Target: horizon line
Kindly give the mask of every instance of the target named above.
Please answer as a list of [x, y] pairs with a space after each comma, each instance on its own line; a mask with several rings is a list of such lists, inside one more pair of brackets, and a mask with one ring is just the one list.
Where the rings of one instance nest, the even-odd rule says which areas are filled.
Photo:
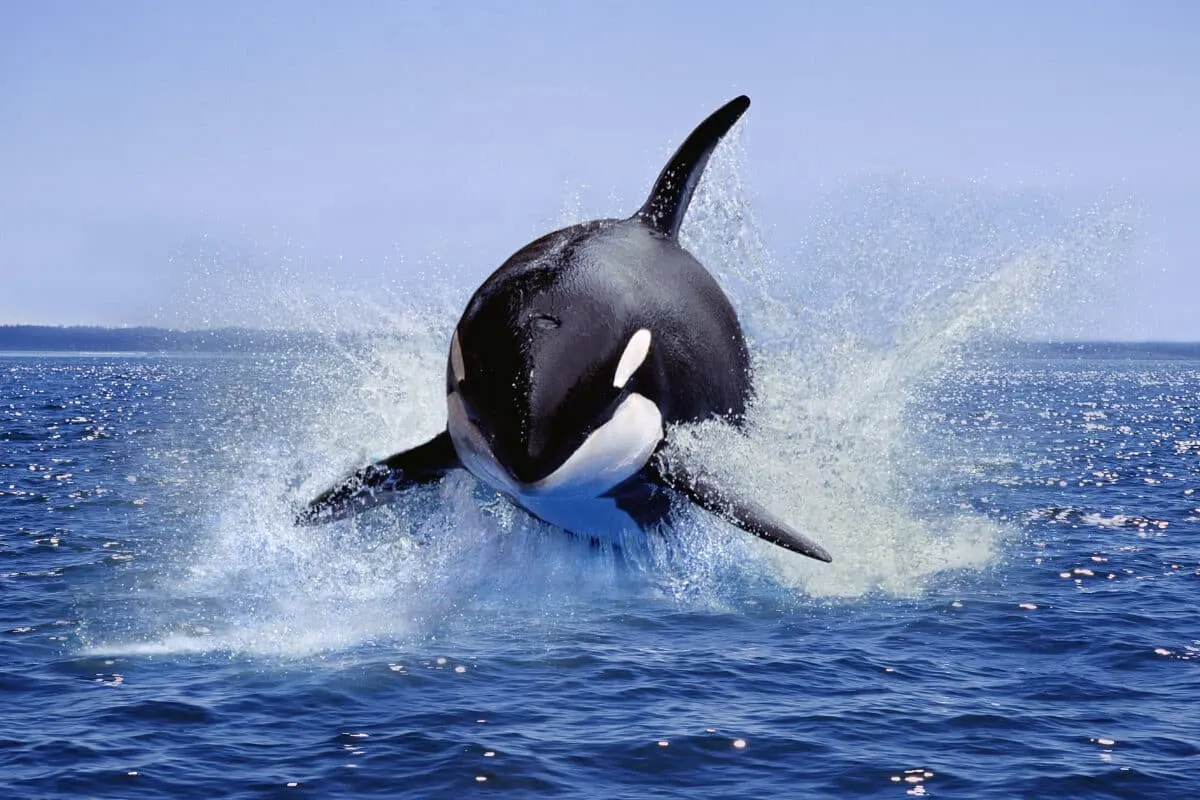
[[[0, 323], [0, 331], [13, 331], [18, 329], [62, 332], [75, 331], [110, 332], [140, 332], [156, 334], [175, 334], [192, 335], [237, 333], [242, 334], [262, 334], [274, 336], [331, 336], [362, 335], [365, 331], [361, 329], [328, 330], [316, 328], [287, 328], [255, 327], [243, 325], [227, 325], [205, 328], [178, 328], [159, 325], [135, 324], [110, 325], [86, 323]], [[1009, 339], [990, 340], [990, 343], [1060, 345], [1104, 345], [1113, 344], [1136, 345], [1200, 345], [1200, 339], [1142, 338], [1116, 339], [1086, 338], [1015, 338]]]

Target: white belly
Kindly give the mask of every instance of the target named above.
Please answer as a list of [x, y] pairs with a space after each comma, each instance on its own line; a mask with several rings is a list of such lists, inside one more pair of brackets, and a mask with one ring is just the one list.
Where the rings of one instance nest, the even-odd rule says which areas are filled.
[[601, 497], [575, 497], [569, 498], [509, 496], [511, 500], [539, 519], [575, 534], [619, 544], [625, 535], [640, 530], [637, 522], [617, 505], [613, 498]]

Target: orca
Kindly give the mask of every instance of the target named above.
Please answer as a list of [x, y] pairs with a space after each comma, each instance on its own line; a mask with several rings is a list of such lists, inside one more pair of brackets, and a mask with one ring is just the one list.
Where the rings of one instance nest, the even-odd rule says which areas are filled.
[[533, 515], [577, 535], [601, 538], [635, 527], [646, 530], [664, 520], [678, 494], [744, 531], [797, 553], [829, 563], [830, 553], [752, 500], [725, 488], [698, 468], [662, 453], [672, 426], [718, 418], [740, 428], [753, 395], [749, 355], [737, 314], [714, 278], [677, 240], [691, 199], [714, 148], [750, 106], [748, 96], [738, 96], [702, 121], [664, 166], [643, 206], [628, 219], [596, 219], [549, 233], [518, 250], [475, 291], [451, 336], [446, 374], [447, 428], [426, 443], [361, 468], [314, 499], [297, 515], [297, 524], [316, 524], [351, 516], [385, 500], [393, 492], [438, 481], [451, 470], [464, 469]]

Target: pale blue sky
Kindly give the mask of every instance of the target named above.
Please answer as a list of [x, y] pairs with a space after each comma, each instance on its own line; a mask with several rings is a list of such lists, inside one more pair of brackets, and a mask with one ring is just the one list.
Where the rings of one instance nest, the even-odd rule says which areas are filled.
[[348, 286], [405, 285], [421, 291], [412, 266], [440, 262], [476, 281], [555, 217], [572, 193], [614, 194], [629, 204], [608, 213], [632, 212], [670, 149], [707, 111], [741, 91], [754, 99], [745, 129], [747, 184], [772, 245], [786, 251], [794, 221], [843, 177], [877, 172], [1096, 196], [1114, 190], [1132, 196], [1141, 208], [1144, 272], [1122, 290], [1123, 309], [1092, 334], [1200, 340], [1200, 3], [1176, 2], [579, 3], [53, 2], [0, 4], [0, 322], [137, 324], [161, 320], [185, 277], [215, 249], [249, 258], [287, 256], [302, 281], [308, 265], [336, 262]]

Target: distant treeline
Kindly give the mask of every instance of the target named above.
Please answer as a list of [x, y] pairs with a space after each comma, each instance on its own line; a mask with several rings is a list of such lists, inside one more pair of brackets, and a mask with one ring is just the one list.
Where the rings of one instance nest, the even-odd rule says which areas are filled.
[[326, 335], [313, 332], [271, 331], [236, 328], [229, 328], [195, 331], [181, 331], [152, 327], [111, 328], [95, 326], [60, 326], [4, 325], [0, 327], [0, 351], [147, 352], [272, 352], [311, 348], [328, 344], [330, 340]]

